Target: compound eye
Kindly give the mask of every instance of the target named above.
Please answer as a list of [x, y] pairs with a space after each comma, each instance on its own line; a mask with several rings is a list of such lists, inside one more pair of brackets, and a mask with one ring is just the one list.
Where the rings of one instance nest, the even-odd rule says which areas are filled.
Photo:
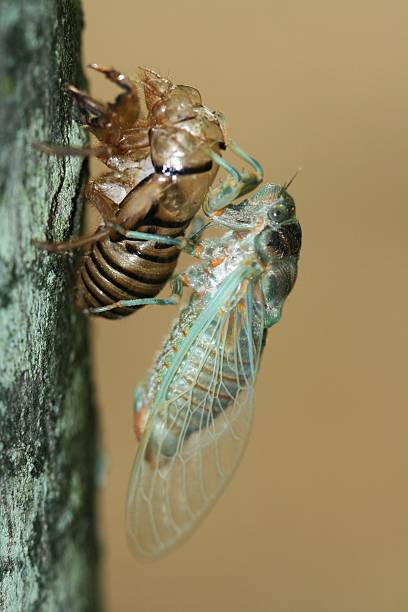
[[276, 223], [280, 223], [290, 218], [293, 214], [293, 207], [286, 204], [281, 203], [279, 204], [274, 204], [268, 212], [269, 219]]

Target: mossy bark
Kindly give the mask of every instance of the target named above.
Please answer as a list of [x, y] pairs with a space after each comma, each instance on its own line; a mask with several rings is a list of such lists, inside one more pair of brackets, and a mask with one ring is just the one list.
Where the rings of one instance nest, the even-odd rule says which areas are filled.
[[73, 306], [74, 255], [49, 255], [32, 245], [32, 239], [63, 240], [79, 230], [82, 208], [81, 193], [87, 170], [83, 159], [49, 157], [31, 148], [34, 141], [82, 145], [84, 138], [73, 103], [62, 87], [67, 81], [84, 87], [80, 56], [80, 40], [83, 23], [80, 2], [75, 0], [1, 0], [0, 7], [0, 611], [92, 611], [98, 608], [97, 571], [97, 550], [95, 532], [95, 486], [96, 430], [90, 383], [86, 322]]

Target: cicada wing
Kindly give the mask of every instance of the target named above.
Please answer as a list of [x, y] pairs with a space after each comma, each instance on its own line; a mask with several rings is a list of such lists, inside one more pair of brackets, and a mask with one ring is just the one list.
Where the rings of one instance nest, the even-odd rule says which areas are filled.
[[[200, 364], [196, 365], [193, 384], [176, 398], [170, 397], [165, 407], [166, 415], [156, 411], [149, 419], [137, 453], [129, 485], [127, 516], [127, 528], [135, 551], [141, 555], [154, 557], [167, 552], [187, 536], [211, 508], [232, 476], [243, 454], [251, 427], [254, 386], [263, 342], [263, 301], [255, 299], [253, 282], [249, 281], [251, 288], [229, 309], [211, 321], [205, 330], [207, 348], [200, 353]], [[159, 447], [152, 457], [150, 446], [152, 431], [163, 424], [170, 429], [175, 422], [179, 433], [174, 454], [165, 458]], [[202, 388], [203, 372], [208, 383], [206, 390]], [[200, 347], [200, 337], [195, 344]]]

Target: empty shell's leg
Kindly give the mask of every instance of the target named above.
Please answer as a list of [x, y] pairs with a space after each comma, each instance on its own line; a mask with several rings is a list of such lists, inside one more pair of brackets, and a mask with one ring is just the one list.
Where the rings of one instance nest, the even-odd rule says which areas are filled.
[[128, 91], [135, 89], [135, 84], [124, 74], [112, 68], [107, 68], [99, 65], [95, 63], [88, 65], [88, 67], [100, 73], [105, 75], [107, 79], [116, 84], [120, 87]]
[[118, 308], [131, 308], [146, 305], [173, 305], [179, 302], [183, 292], [184, 278], [182, 275], [177, 275], [171, 280], [172, 295], [168, 298], [143, 298], [127, 300], [120, 300], [114, 303], [105, 306], [93, 308], [89, 308], [86, 312], [90, 314], [97, 314]]
[[109, 234], [109, 228], [104, 228], [100, 230], [89, 236], [83, 236], [67, 241], [63, 242], [55, 243], [44, 241], [33, 241], [34, 245], [39, 248], [46, 251], [59, 253], [63, 252], [67, 252], [92, 244], [105, 237]]
[[45, 143], [39, 143], [35, 142], [32, 146], [36, 149], [49, 155], [53, 155], [61, 157], [69, 156], [80, 157], [95, 156], [97, 157], [106, 156], [109, 152], [106, 146], [96, 147], [73, 147], [61, 145], [56, 145]]
[[91, 64], [90, 68], [102, 74], [113, 83], [124, 91], [111, 103], [104, 105], [74, 88], [69, 89], [77, 99], [79, 104], [87, 113], [87, 126], [89, 130], [101, 142], [105, 143], [112, 148], [113, 154], [121, 156], [131, 150], [137, 149], [139, 158], [145, 157], [149, 152], [144, 150], [149, 148], [148, 130], [146, 125], [141, 126], [137, 123], [146, 116], [144, 106], [141, 102], [142, 86], [121, 72], [114, 69]]
[[66, 88], [73, 96], [77, 100], [79, 107], [97, 117], [104, 115], [108, 111], [107, 106], [100, 102], [96, 100], [84, 92], [72, 85], [67, 85]]

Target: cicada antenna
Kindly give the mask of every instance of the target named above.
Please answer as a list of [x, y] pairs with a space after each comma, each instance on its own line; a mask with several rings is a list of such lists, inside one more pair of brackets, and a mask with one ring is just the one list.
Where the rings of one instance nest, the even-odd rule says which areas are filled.
[[302, 169], [303, 168], [299, 167], [290, 179], [284, 186], [284, 189], [287, 190], [292, 183], [293, 183], [295, 179], [301, 171]]
[[289, 180], [289, 181], [284, 184], [280, 190], [278, 194], [278, 199], [283, 193], [283, 192], [287, 191], [287, 190], [301, 171], [302, 169], [300, 166], [293, 175]]

